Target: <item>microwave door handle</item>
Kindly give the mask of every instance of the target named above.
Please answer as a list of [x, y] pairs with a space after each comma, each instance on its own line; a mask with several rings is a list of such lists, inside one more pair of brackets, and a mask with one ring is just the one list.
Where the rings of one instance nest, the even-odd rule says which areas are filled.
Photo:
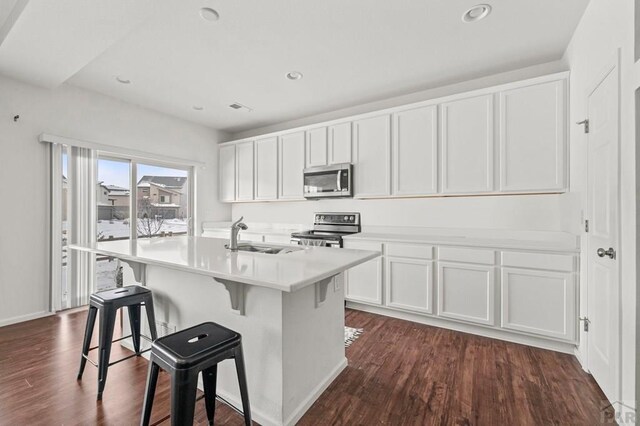
[[337, 173], [337, 189], [338, 191], [342, 191], [341, 184], [341, 178], [340, 180], [341, 175], [341, 171], [340, 169]]

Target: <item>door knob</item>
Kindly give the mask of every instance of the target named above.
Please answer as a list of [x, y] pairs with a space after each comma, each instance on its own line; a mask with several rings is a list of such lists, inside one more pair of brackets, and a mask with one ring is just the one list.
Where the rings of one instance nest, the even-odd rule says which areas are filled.
[[615, 259], [616, 257], [616, 251], [612, 248], [611, 247], [607, 250], [606, 250], [603, 248], [598, 248], [597, 250], [597, 254], [599, 257], [603, 257], [607, 256], [611, 258], [611, 259]]

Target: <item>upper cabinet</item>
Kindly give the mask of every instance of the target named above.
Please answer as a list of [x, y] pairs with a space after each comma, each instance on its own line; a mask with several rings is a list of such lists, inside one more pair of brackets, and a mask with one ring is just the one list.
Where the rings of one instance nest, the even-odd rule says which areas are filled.
[[220, 146], [220, 201], [246, 201], [303, 200], [303, 168], [344, 163], [353, 163], [354, 198], [371, 198], [448, 196], [520, 193], [560, 193], [566, 191], [568, 182], [567, 99], [568, 73], [557, 74], [393, 108], [387, 110], [262, 136], [255, 139], [227, 143]]
[[352, 126], [350, 122], [329, 126], [328, 137], [328, 164], [352, 163]]
[[327, 164], [327, 127], [321, 127], [319, 128], [313, 129], [306, 132], [306, 158], [305, 167], [323, 166]]
[[564, 80], [560, 80], [504, 91], [499, 94], [500, 120], [499, 142], [500, 150], [500, 191], [525, 191], [540, 192], [564, 189], [566, 179], [566, 112], [565, 101], [566, 85]]
[[236, 181], [236, 201], [248, 201], [254, 199], [254, 141], [249, 141], [237, 144], [236, 149], [236, 168], [237, 172]]
[[277, 198], [278, 182], [278, 137], [271, 137], [255, 141], [255, 168], [254, 175], [255, 181], [255, 200], [271, 200]]
[[303, 170], [305, 166], [305, 132], [301, 131], [294, 133], [286, 134], [279, 136], [279, 175], [278, 198], [284, 200], [298, 200], [303, 199]]
[[472, 193], [493, 192], [493, 187], [494, 127], [493, 116], [493, 95], [485, 95], [441, 104], [441, 110], [442, 192], [446, 194]]
[[356, 197], [377, 197], [391, 195], [391, 163], [390, 159], [391, 121], [389, 113], [387, 114], [358, 120], [353, 122], [353, 159], [355, 180], [354, 184]]
[[433, 194], [437, 193], [438, 174], [437, 157], [437, 137], [438, 133], [437, 116], [437, 105], [412, 109], [395, 113], [393, 117], [393, 195], [413, 196]]
[[227, 202], [235, 201], [236, 193], [236, 145], [226, 145], [220, 147], [219, 154], [219, 192], [220, 201]]

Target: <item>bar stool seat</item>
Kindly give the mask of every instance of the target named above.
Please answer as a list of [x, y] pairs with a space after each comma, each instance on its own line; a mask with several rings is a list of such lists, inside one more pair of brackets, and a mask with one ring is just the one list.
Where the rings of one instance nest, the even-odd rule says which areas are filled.
[[160, 367], [171, 375], [171, 425], [189, 425], [193, 424], [198, 376], [202, 371], [205, 403], [209, 424], [213, 424], [215, 411], [217, 364], [225, 359], [234, 359], [240, 388], [245, 425], [251, 425], [251, 416], [242, 347], [241, 334], [212, 322], [206, 322], [160, 338], [152, 343], [148, 376], [142, 414], [141, 425], [145, 426], [149, 423], [158, 376]]
[[[98, 392], [97, 399], [101, 401], [106, 382], [108, 367], [125, 360], [141, 354], [150, 350], [140, 351], [141, 337], [151, 341], [157, 338], [155, 319], [152, 294], [149, 289], [135, 285], [93, 293], [90, 297], [89, 309], [83, 344], [80, 368], [76, 379], [81, 381], [87, 360], [98, 368]], [[115, 326], [117, 310], [124, 307], [128, 308], [131, 331], [130, 335], [113, 340], [113, 334]], [[112, 343], [123, 340], [132, 337], [135, 354], [131, 355], [110, 363], [110, 355]], [[141, 306], [145, 306], [151, 337], [141, 335], [140, 328]], [[100, 313], [99, 328], [99, 344], [95, 347], [90, 347], [97, 314]], [[89, 351], [99, 349], [98, 364], [88, 358]]]

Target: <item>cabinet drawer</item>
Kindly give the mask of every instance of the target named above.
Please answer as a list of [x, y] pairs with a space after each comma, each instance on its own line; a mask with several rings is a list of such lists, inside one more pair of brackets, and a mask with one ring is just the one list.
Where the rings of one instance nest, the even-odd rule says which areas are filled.
[[440, 247], [438, 250], [438, 259], [440, 260], [458, 262], [482, 264], [491, 265], [495, 263], [495, 253], [493, 250], [447, 247]]
[[349, 249], [355, 249], [375, 251], [382, 252], [382, 243], [378, 242], [370, 241], [352, 241], [344, 240], [343, 247]]
[[391, 256], [408, 258], [425, 259], [433, 259], [433, 246], [429, 245], [417, 244], [389, 243], [385, 244], [386, 250], [386, 255]]
[[515, 252], [506, 251], [501, 253], [501, 264], [503, 266], [550, 270], [569, 272], [573, 272], [574, 268], [574, 257], [570, 255], [539, 253]]

